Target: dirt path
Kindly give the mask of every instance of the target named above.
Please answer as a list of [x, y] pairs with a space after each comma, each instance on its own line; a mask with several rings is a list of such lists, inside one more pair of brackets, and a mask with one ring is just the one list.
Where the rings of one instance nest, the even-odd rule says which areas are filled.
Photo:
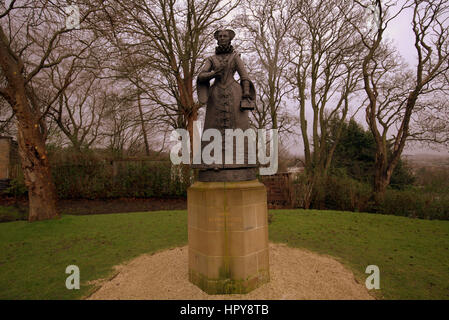
[[160, 300], [177, 299], [271, 299], [275, 300], [304, 299], [373, 299], [363, 284], [357, 284], [352, 272], [347, 269], [339, 262], [329, 257], [320, 255], [301, 249], [294, 249], [281, 244], [270, 244], [270, 271], [271, 281], [246, 295], [208, 295], [189, 282], [187, 272], [188, 250], [187, 246], [160, 252], [153, 255], [146, 254], [136, 258], [126, 265], [117, 266], [118, 275], [110, 281], [102, 283], [101, 288], [87, 299], [156, 299]]

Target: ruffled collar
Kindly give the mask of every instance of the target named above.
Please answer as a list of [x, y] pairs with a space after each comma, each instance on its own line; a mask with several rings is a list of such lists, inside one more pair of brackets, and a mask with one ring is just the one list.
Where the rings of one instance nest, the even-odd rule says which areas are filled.
[[232, 53], [234, 50], [233, 46], [230, 44], [226, 45], [220, 45], [215, 48], [215, 52], [217, 55], [222, 54]]

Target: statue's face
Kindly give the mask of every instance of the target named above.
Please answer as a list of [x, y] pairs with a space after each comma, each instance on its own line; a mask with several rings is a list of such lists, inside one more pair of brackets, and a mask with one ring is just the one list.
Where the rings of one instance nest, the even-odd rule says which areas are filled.
[[218, 45], [225, 45], [229, 44], [231, 40], [230, 36], [227, 31], [220, 31], [217, 36]]

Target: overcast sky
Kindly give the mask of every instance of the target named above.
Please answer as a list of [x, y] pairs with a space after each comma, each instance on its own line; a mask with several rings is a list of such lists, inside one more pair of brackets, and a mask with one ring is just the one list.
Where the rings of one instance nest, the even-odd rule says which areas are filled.
[[414, 46], [414, 35], [411, 28], [411, 22], [413, 17], [413, 13], [412, 9], [408, 8], [403, 11], [388, 27], [386, 31], [388, 38], [392, 40], [398, 49], [401, 54], [409, 64], [414, 65], [416, 58], [416, 50]]

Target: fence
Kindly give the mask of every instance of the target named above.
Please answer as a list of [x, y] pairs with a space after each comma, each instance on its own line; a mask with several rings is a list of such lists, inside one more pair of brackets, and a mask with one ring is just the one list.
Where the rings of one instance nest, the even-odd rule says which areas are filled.
[[267, 200], [268, 204], [272, 207], [291, 207], [293, 202], [292, 201], [292, 185], [291, 180], [293, 177], [293, 173], [278, 173], [278, 174], [267, 176], [261, 176], [260, 181], [266, 186], [267, 190]]

